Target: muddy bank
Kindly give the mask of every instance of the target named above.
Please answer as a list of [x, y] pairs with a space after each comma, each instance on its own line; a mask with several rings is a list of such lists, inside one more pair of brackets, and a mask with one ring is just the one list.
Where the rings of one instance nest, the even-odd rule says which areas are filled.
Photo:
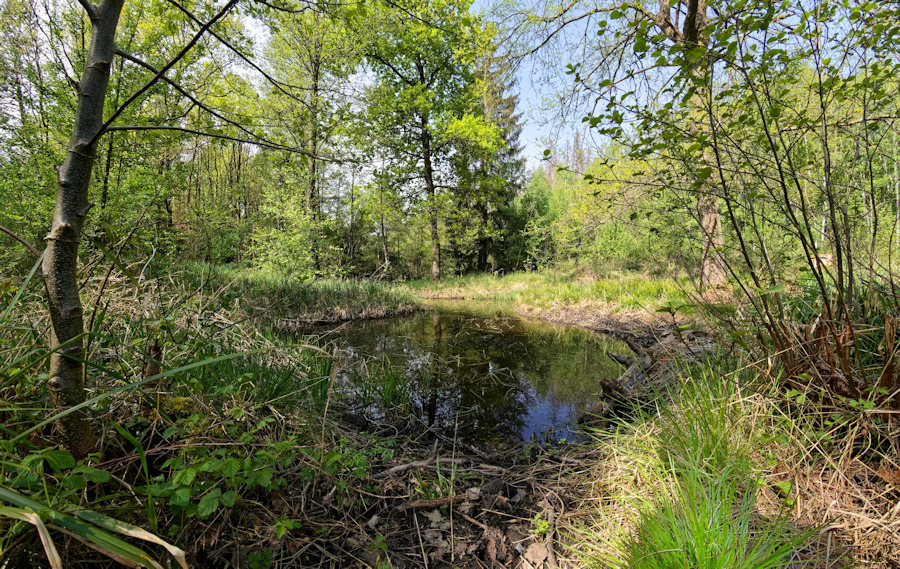
[[669, 315], [639, 311], [614, 311], [613, 306], [607, 304], [587, 303], [571, 304], [555, 303], [549, 307], [540, 307], [518, 303], [513, 310], [515, 314], [523, 318], [581, 327], [597, 332], [610, 335], [621, 339], [630, 338], [645, 346], [649, 346], [664, 336], [671, 333], [674, 327], [686, 324], [686, 320], [680, 319], [674, 323]]

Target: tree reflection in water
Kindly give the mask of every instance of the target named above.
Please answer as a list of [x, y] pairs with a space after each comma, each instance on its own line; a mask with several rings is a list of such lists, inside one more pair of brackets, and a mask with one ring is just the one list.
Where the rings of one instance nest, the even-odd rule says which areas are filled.
[[[606, 350], [628, 353], [627, 346], [611, 338], [578, 329], [529, 322], [501, 315], [489, 316], [447, 311], [431, 311], [393, 319], [346, 324], [332, 333], [345, 360], [343, 381], [349, 381], [358, 367], [385, 358], [415, 384], [415, 409], [429, 425], [468, 442], [522, 442], [537, 436], [543, 443], [579, 436], [566, 426], [595, 400], [600, 390], [600, 378], [616, 378], [622, 369], [604, 354]], [[363, 411], [371, 416], [385, 415], [375, 402]]]

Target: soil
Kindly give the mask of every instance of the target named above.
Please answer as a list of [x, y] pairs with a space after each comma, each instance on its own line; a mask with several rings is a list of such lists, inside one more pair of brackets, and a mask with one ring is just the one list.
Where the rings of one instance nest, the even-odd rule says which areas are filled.
[[529, 319], [581, 327], [600, 333], [607, 334], [621, 339], [629, 338], [646, 347], [656, 342], [658, 338], [670, 333], [675, 327], [686, 323], [687, 321], [680, 319], [674, 322], [667, 314], [652, 314], [645, 311], [614, 311], [610, 305], [587, 302], [575, 304], [555, 303], [549, 307], [542, 307], [520, 304], [515, 306], [514, 311], [520, 317]]

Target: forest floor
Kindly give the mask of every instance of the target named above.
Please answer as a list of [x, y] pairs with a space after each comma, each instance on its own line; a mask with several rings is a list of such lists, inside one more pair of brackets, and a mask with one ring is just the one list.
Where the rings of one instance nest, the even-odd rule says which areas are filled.
[[[664, 392], [616, 407], [593, 424], [590, 442], [550, 448], [529, 443], [502, 449], [475, 446], [403, 414], [377, 420], [360, 417], [332, 391], [336, 365], [320, 347], [288, 345], [262, 323], [297, 312], [273, 295], [266, 311], [262, 291], [291, 293], [295, 283], [246, 277], [215, 285], [214, 294], [168, 291], [146, 282], [138, 306], [125, 278], [113, 279], [105, 292], [110, 301], [89, 358], [120, 374], [92, 372], [92, 393], [102, 391], [141, 371], [146, 346], [156, 337], [163, 348], [165, 377], [143, 393], [120, 393], [97, 407], [95, 421], [106, 445], [98, 467], [113, 477], [74, 493], [49, 475], [35, 493], [147, 527], [184, 548], [193, 567], [470, 567], [475, 568], [690, 567], [689, 557], [713, 560], [727, 550], [741, 556], [709, 567], [778, 567], [827, 569], [857, 565], [888, 569], [900, 567], [900, 455], [896, 421], [866, 409], [828, 407], [810, 398], [786, 397], [760, 363], [727, 358], [670, 368], [678, 382]], [[315, 320], [365, 318], [445, 298], [502, 302], [523, 316], [652, 341], [694, 317], [679, 284], [636, 276], [604, 279], [526, 274], [398, 285], [355, 283], [301, 284], [303, 290], [338, 291], [329, 309], [327, 293], [309, 295], [318, 308], [303, 313]], [[38, 305], [22, 305], [21, 320], [0, 323], [0, 332], [24, 353], [47, 326]], [[17, 404], [26, 423], [43, 416], [39, 383], [36, 392], [10, 396], [9, 425]], [[35, 536], [31, 548], [13, 548], [10, 567], [41, 566], [41, 547]], [[54, 435], [47, 426], [34, 437], [26, 461], [54, 449]], [[62, 554], [71, 565], [90, 556], [71, 541]], [[10, 541], [28, 543], [20, 528]], [[4, 463], [23, 460], [19, 454], [8, 454]], [[3, 484], [17, 485], [13, 470]], [[14, 365], [28, 370], [23, 354]], [[22, 477], [22, 491], [35, 481]]]

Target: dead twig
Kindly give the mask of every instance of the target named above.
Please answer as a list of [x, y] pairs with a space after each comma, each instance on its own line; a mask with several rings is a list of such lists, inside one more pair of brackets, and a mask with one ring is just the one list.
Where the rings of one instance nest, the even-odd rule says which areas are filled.
[[372, 476], [373, 479], [379, 479], [402, 473], [412, 469], [428, 467], [435, 463], [436, 458], [433, 456], [428, 459], [423, 461], [412, 462], [396, 466]]
[[422, 509], [433, 509], [452, 504], [459, 504], [466, 500], [466, 494], [459, 494], [457, 495], [435, 499], [425, 499], [412, 501], [401, 505], [395, 510], [398, 512], [404, 512], [409, 510]]

